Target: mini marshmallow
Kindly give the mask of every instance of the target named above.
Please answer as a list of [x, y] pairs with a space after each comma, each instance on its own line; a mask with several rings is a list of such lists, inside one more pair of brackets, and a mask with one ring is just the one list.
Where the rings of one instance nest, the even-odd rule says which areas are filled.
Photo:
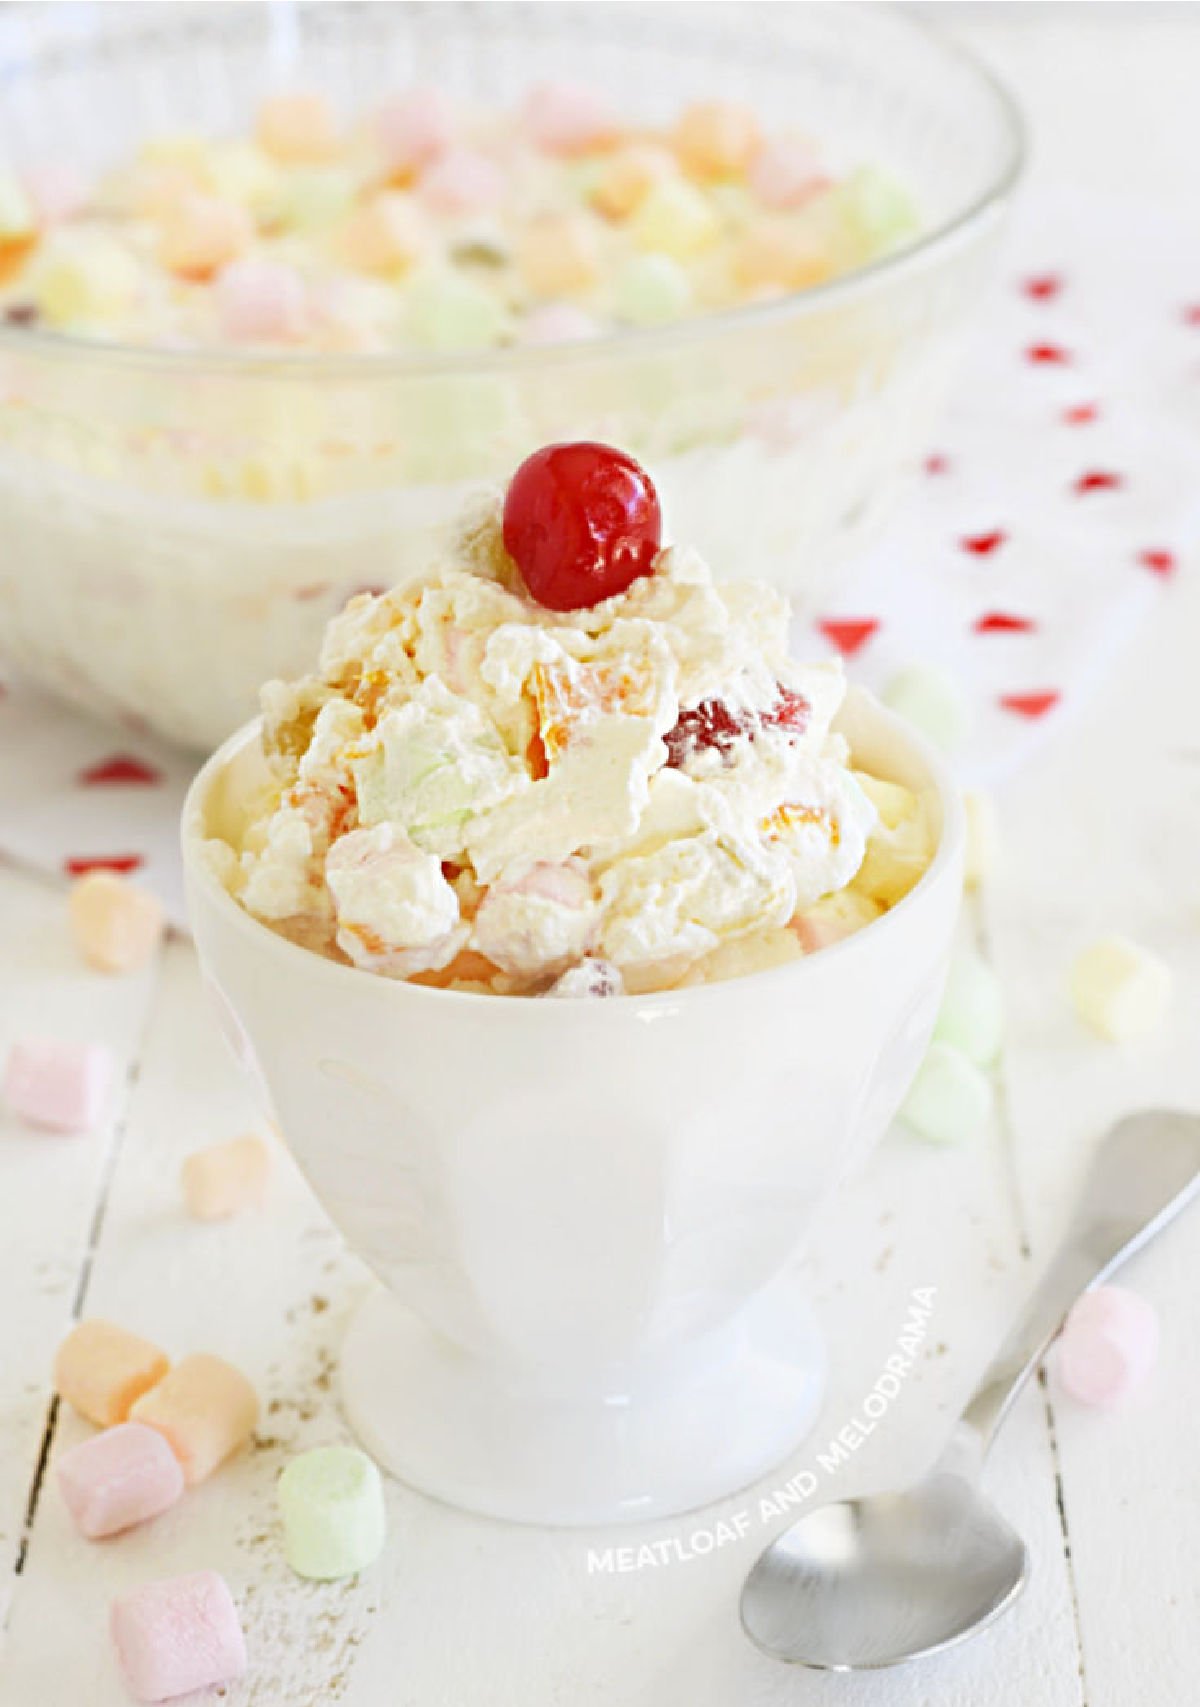
[[364, 1453], [353, 1447], [336, 1446], [313, 1449], [293, 1459], [281, 1473], [277, 1488], [287, 1562], [297, 1574], [308, 1579], [333, 1580], [350, 1576], [370, 1565], [380, 1554], [386, 1537], [386, 1516], [382, 1483], [378, 1469]]
[[337, 148], [336, 122], [330, 104], [319, 93], [298, 91], [270, 97], [260, 105], [257, 121], [257, 138], [264, 150], [278, 161], [288, 164], [302, 164], [327, 159]]
[[547, 152], [567, 156], [584, 153], [604, 145], [616, 135], [616, 128], [606, 108], [594, 92], [585, 87], [564, 82], [548, 82], [532, 87], [525, 100], [522, 117], [526, 130], [535, 145]]
[[453, 105], [442, 92], [431, 89], [415, 89], [391, 99], [380, 109], [376, 121], [376, 138], [386, 166], [393, 173], [406, 175], [415, 172], [449, 149], [454, 139], [455, 119]]
[[687, 311], [692, 299], [692, 285], [682, 266], [668, 255], [651, 253], [629, 257], [614, 280], [614, 309], [619, 318], [633, 325], [648, 326], [663, 324], [679, 318]]
[[310, 315], [306, 285], [298, 272], [287, 264], [258, 257], [243, 257], [224, 267], [215, 281], [214, 296], [223, 332], [236, 343], [287, 343], [302, 340], [308, 328]]
[[128, 312], [135, 304], [143, 284], [143, 271], [137, 259], [120, 243], [106, 233], [82, 227], [54, 232], [38, 259], [33, 279], [35, 303], [43, 317], [53, 325], [115, 319]]
[[993, 1098], [991, 1085], [983, 1073], [962, 1053], [945, 1041], [933, 1041], [900, 1111], [900, 1119], [922, 1138], [935, 1143], [953, 1143], [973, 1136], [983, 1127], [991, 1112]]
[[757, 120], [749, 110], [733, 102], [713, 100], [695, 103], [684, 111], [675, 127], [674, 140], [676, 151], [685, 169], [697, 178], [713, 181], [740, 177], [745, 174], [762, 144]]
[[130, 1692], [138, 1702], [157, 1702], [231, 1682], [245, 1673], [247, 1658], [243, 1632], [229, 1588], [222, 1577], [212, 1570], [151, 1582], [117, 1598], [111, 1607], [110, 1628], [120, 1668]]
[[180, 1462], [187, 1485], [199, 1484], [248, 1440], [258, 1419], [258, 1400], [255, 1391], [241, 1372], [220, 1358], [207, 1354], [193, 1354], [176, 1365], [157, 1386], [142, 1396], [131, 1408], [130, 1417], [162, 1432]]
[[1004, 998], [998, 978], [989, 966], [975, 954], [964, 952], [955, 956], [950, 968], [942, 1004], [934, 1030], [934, 1037], [952, 1045], [978, 1066], [986, 1067], [994, 1062], [1000, 1050], [1004, 1031]]
[[1155, 1363], [1159, 1340], [1159, 1322], [1153, 1307], [1139, 1295], [1117, 1286], [1100, 1286], [1088, 1292], [1071, 1308], [1057, 1350], [1057, 1374], [1064, 1391], [1083, 1404], [1104, 1408], [1116, 1406], [1142, 1383]]
[[164, 223], [159, 248], [160, 259], [165, 267], [178, 275], [193, 279], [207, 279], [237, 257], [248, 247], [254, 236], [254, 222], [247, 210], [238, 204], [213, 196], [194, 194], [186, 197], [170, 212]]
[[183, 1191], [190, 1214], [197, 1219], [208, 1221], [228, 1218], [244, 1210], [262, 1208], [270, 1173], [271, 1160], [269, 1148], [260, 1137], [250, 1134], [220, 1143], [189, 1155], [183, 1163], [181, 1173]]
[[80, 877], [72, 886], [68, 901], [69, 918], [78, 949], [89, 965], [101, 971], [116, 974], [130, 972], [145, 964], [155, 952], [164, 931], [164, 909], [157, 897], [114, 872], [95, 870]]
[[436, 158], [420, 176], [418, 191], [426, 205], [437, 214], [457, 217], [485, 211], [495, 206], [503, 196], [506, 182], [499, 166], [486, 155], [463, 148], [453, 148]]
[[68, 1450], [57, 1463], [57, 1481], [74, 1524], [85, 1538], [95, 1540], [110, 1536], [161, 1514], [178, 1500], [184, 1489], [183, 1471], [165, 1439], [156, 1430], [128, 1421], [106, 1429]]
[[598, 248], [592, 222], [580, 215], [551, 214], [531, 221], [522, 231], [515, 246], [518, 269], [527, 288], [536, 296], [556, 297], [586, 290], [595, 280], [599, 264]]
[[1094, 1031], [1109, 1041], [1122, 1042], [1153, 1031], [1162, 1023], [1171, 998], [1172, 975], [1169, 967], [1158, 957], [1122, 936], [1110, 935], [1095, 942], [1078, 956], [1071, 971], [1070, 990], [1078, 1014]]
[[964, 745], [972, 727], [970, 709], [955, 681], [945, 673], [931, 666], [914, 666], [901, 672], [891, 679], [882, 696], [884, 703], [894, 712], [905, 719], [936, 746], [949, 753], [957, 751]]
[[735, 247], [732, 258], [733, 275], [743, 288], [750, 291], [803, 289], [819, 283], [830, 275], [832, 259], [827, 245], [811, 232], [776, 219], [762, 218], [747, 226]]
[[407, 293], [407, 325], [415, 341], [428, 349], [452, 351], [487, 348], [497, 343], [507, 324], [507, 312], [496, 295], [471, 279], [447, 270], [414, 280]]
[[830, 180], [823, 172], [812, 146], [796, 140], [783, 140], [764, 147], [754, 158], [749, 169], [749, 181], [752, 192], [763, 205], [774, 210], [791, 210], [802, 206], [829, 184]]
[[610, 220], [624, 220], [635, 212], [655, 184], [676, 174], [676, 164], [668, 151], [649, 142], [626, 146], [599, 165], [588, 187], [588, 199], [598, 211]]
[[341, 235], [341, 249], [346, 265], [356, 271], [394, 278], [409, 270], [429, 247], [429, 233], [420, 209], [412, 198], [399, 192], [379, 196], [353, 214]]
[[39, 225], [43, 228], [61, 223], [79, 214], [86, 205], [88, 192], [86, 180], [74, 169], [62, 163], [48, 161], [25, 172], [23, 181], [24, 188], [33, 207]]
[[630, 227], [636, 246], [644, 252], [662, 253], [679, 261], [691, 258], [711, 245], [721, 233], [719, 221], [706, 195], [694, 185], [679, 177], [662, 179], [652, 185], [631, 219]]
[[94, 1127], [103, 1112], [116, 1071], [111, 1053], [104, 1045], [29, 1037], [17, 1040], [8, 1054], [3, 1083], [4, 1098], [11, 1110], [35, 1126], [62, 1132], [78, 1132]]
[[55, 1358], [53, 1380], [56, 1393], [84, 1417], [105, 1429], [125, 1421], [135, 1403], [166, 1376], [170, 1362], [161, 1348], [123, 1328], [97, 1317], [80, 1322], [62, 1342]]
[[539, 345], [588, 340], [599, 335], [599, 327], [594, 317], [585, 310], [572, 303], [555, 302], [543, 304], [532, 310], [523, 320], [520, 331], [521, 341], [526, 344]]
[[998, 852], [999, 831], [995, 799], [984, 790], [964, 790], [963, 799], [966, 822], [966, 840], [964, 870], [964, 882], [967, 887], [975, 887], [985, 880], [994, 868]]

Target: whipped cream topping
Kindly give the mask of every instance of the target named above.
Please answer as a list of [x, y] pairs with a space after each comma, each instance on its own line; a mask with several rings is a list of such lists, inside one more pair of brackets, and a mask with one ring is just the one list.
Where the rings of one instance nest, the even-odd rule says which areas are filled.
[[776, 965], [863, 925], [906, 892], [927, 864], [932, 843], [921, 802], [905, 788], [858, 774], [833, 723], [845, 690], [840, 663], [798, 664], [787, 655], [787, 602], [762, 583], [717, 584], [695, 552], [673, 546], [623, 594], [587, 610], [552, 613], [531, 600], [501, 542], [497, 505], [490, 501], [470, 513], [446, 563], [382, 596], [357, 596], [329, 626], [314, 675], [263, 689], [263, 741], [275, 781], [225, 874], [245, 908], [283, 933], [382, 975], [501, 993], [649, 990]]

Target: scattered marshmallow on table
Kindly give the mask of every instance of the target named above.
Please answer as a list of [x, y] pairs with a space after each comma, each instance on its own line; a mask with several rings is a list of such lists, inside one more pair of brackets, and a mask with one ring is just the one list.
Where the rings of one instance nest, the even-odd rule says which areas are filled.
[[134, 1403], [129, 1418], [158, 1430], [164, 1435], [182, 1466], [185, 1482], [190, 1486], [202, 1481], [251, 1438], [258, 1416], [258, 1398], [252, 1386], [241, 1372], [220, 1358], [209, 1354], [194, 1354], [181, 1360], [163, 1380]]
[[360, 1450], [345, 1445], [312, 1449], [293, 1459], [281, 1473], [277, 1488], [287, 1562], [298, 1575], [309, 1579], [332, 1580], [350, 1576], [372, 1563], [382, 1550], [386, 1535], [386, 1516], [381, 1476], [375, 1464]]
[[157, 1702], [231, 1682], [245, 1673], [247, 1659], [244, 1636], [233, 1598], [223, 1578], [215, 1571], [202, 1571], [183, 1576], [151, 1582], [117, 1598], [111, 1607], [110, 1628], [120, 1667], [129, 1691], [139, 1702]]
[[53, 1378], [56, 1392], [84, 1417], [105, 1428], [125, 1421], [135, 1403], [167, 1375], [170, 1361], [159, 1347], [122, 1327], [97, 1317], [80, 1322], [64, 1339], [55, 1358]]
[[1057, 1350], [1057, 1374], [1064, 1391], [1081, 1403], [1102, 1408], [1117, 1405], [1140, 1385], [1155, 1364], [1159, 1340], [1159, 1322], [1154, 1308], [1137, 1294], [1117, 1286], [1100, 1286], [1083, 1295], [1069, 1313]]
[[182, 1164], [181, 1175], [183, 1190], [189, 1212], [195, 1218], [206, 1221], [224, 1219], [248, 1209], [260, 1208], [264, 1202], [271, 1166], [270, 1150], [262, 1138], [251, 1133], [190, 1154]]
[[87, 964], [106, 973], [124, 973], [137, 969], [149, 960], [162, 938], [165, 920], [163, 906], [155, 895], [115, 873], [96, 869], [80, 877], [72, 886], [68, 901], [69, 919], [76, 943]]
[[1160, 958], [1120, 935], [1112, 935], [1099, 939], [1081, 953], [1073, 965], [1070, 980], [1071, 994], [1079, 1016], [1098, 1034], [1109, 1041], [1120, 1042], [1149, 1033], [1161, 1024], [1171, 999], [1172, 977], [1170, 969]]
[[26, 1037], [14, 1042], [7, 1058], [3, 1082], [3, 1098], [12, 1111], [33, 1125], [60, 1132], [78, 1132], [92, 1128], [100, 1118], [114, 1077], [114, 1062], [110, 1051], [104, 1045], [55, 1039]]
[[992, 1087], [986, 1076], [968, 1057], [948, 1043], [936, 1040], [930, 1046], [900, 1112], [900, 1119], [924, 1139], [936, 1143], [952, 1143], [975, 1136], [990, 1116], [993, 1099]]
[[84, 1537], [94, 1540], [111, 1536], [161, 1514], [177, 1501], [184, 1490], [183, 1470], [162, 1434], [139, 1423], [127, 1422], [108, 1428], [71, 1448], [57, 1462], [57, 1481], [76, 1528]]
[[944, 672], [931, 666], [923, 665], [904, 669], [890, 680], [882, 695], [885, 706], [907, 721], [936, 746], [948, 753], [957, 752], [964, 744], [972, 728], [970, 708], [956, 682]]
[[991, 1066], [999, 1053], [1004, 1033], [1004, 998], [999, 981], [992, 969], [973, 952], [960, 952], [952, 961], [934, 1033], [935, 1037], [953, 1046], [979, 1067]]

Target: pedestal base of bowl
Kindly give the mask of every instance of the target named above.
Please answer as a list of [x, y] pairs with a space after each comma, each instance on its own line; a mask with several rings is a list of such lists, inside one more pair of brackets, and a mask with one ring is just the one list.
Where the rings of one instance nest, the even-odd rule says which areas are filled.
[[654, 1362], [649, 1360], [608, 1391], [474, 1357], [435, 1334], [385, 1290], [375, 1290], [362, 1303], [347, 1334], [341, 1365], [341, 1394], [347, 1418], [367, 1451], [387, 1470], [419, 1490], [453, 1506], [511, 1521], [557, 1526], [592, 1525], [657, 1519], [708, 1504], [749, 1484], [784, 1460], [810, 1429], [825, 1392], [825, 1350], [808, 1305], [790, 1276], [758, 1295], [734, 1321]]

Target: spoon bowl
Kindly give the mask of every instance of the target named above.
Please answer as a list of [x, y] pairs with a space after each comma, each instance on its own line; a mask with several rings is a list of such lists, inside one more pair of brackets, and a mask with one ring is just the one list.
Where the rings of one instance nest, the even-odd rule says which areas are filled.
[[1001, 1614], [1021, 1592], [1029, 1571], [1028, 1553], [1020, 1536], [974, 1485], [961, 1475], [939, 1469], [908, 1491], [834, 1503], [814, 1511], [791, 1528], [758, 1560], [745, 1585], [741, 1607], [742, 1625], [751, 1640], [771, 1657], [834, 1671], [880, 1668], [949, 1648]]

